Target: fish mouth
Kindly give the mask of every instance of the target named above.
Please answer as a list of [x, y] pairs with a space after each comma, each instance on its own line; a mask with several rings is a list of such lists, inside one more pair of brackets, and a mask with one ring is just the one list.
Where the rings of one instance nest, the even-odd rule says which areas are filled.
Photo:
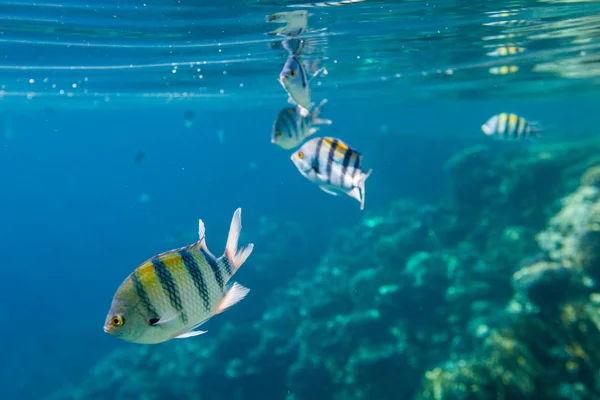
[[114, 334], [114, 331], [112, 327], [110, 326], [105, 325], [103, 328], [104, 332], [110, 334]]
[[492, 132], [491, 128], [487, 125], [485, 125], [485, 124], [481, 126], [481, 130], [487, 135], [490, 135]]

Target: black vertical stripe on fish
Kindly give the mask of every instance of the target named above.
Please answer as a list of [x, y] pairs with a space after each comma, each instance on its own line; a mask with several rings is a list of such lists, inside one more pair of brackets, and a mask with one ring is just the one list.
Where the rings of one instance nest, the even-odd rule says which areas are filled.
[[216, 281], [220, 288], [221, 289], [223, 289], [224, 285], [224, 281], [221, 269], [217, 262], [217, 260], [210, 254], [201, 248], [200, 251], [202, 255], [209, 265], [214, 275]]
[[149, 318], [150, 319], [158, 317], [158, 313], [152, 304], [148, 296], [147, 292], [139, 278], [137, 270], [130, 275], [132, 280], [136, 294], [146, 311]]
[[515, 128], [515, 137], [519, 138], [521, 135], [520, 129], [522, 120], [522, 118], [517, 117], [517, 120]]
[[305, 88], [308, 86], [308, 75], [306, 70], [304, 66], [300, 60], [296, 57], [294, 55], [296, 61], [298, 65], [300, 70], [302, 87]]
[[185, 267], [193, 282], [197, 290], [199, 296], [202, 300], [206, 311], [210, 311], [211, 307], [210, 304], [210, 300], [208, 290], [205, 280], [200, 267], [189, 250], [180, 250], [179, 254]]
[[347, 169], [350, 163], [351, 159], [353, 153], [350, 151], [346, 151], [342, 164], [341, 177], [341, 185], [344, 186], [345, 184], [345, 180], [347, 172]]
[[180, 293], [176, 283], [172, 274], [162, 260], [158, 257], [152, 260], [152, 264], [155, 272], [164, 291], [169, 298], [170, 304], [176, 311], [180, 313], [183, 324], [187, 323], [187, 315], [183, 311]]
[[325, 175], [327, 176], [327, 182], [331, 184], [332, 172], [332, 168], [334, 160], [335, 151], [338, 145], [338, 140], [334, 138], [330, 145], [330, 149], [329, 150], [327, 159]]
[[315, 153], [316, 155], [313, 162], [313, 168], [315, 172], [320, 173], [321, 171], [320, 158], [321, 148], [324, 141], [324, 139], [323, 138], [319, 138], [317, 142], [316, 151]]
[[232, 269], [230, 261], [230, 255], [226, 252], [224, 257], [221, 257], [220, 260], [224, 267], [226, 272], [230, 275], [232, 275]]
[[285, 127], [285, 131], [292, 138], [296, 136], [295, 131], [294, 117], [293, 116], [296, 112], [292, 112], [286, 111], [285, 115], [283, 119], [283, 123]]

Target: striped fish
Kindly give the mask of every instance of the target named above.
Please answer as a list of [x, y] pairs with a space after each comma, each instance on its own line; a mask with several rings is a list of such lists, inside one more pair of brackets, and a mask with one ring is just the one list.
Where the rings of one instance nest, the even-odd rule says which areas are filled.
[[294, 5], [290, 5], [287, 7], [299, 7], [303, 8], [320, 7], [324, 7], [341, 6], [366, 1], [364, 0], [340, 0], [342, 1], [323, 2], [313, 3], [309, 3]]
[[267, 33], [267, 35], [288, 36], [298, 36], [306, 33], [308, 29], [307, 24], [308, 17], [309, 15], [307, 11], [303, 10], [298, 11], [284, 12], [268, 15], [266, 17], [266, 22], [286, 23], [286, 25]]
[[196, 329], [205, 321], [235, 304], [245, 297], [250, 290], [236, 283], [228, 285], [230, 279], [252, 252], [253, 243], [238, 249], [238, 240], [241, 229], [241, 209], [237, 208], [232, 220], [224, 254], [218, 258], [212, 255], [205, 244], [205, 231], [203, 221], [199, 220], [199, 240], [194, 244], [157, 255], [144, 262], [129, 275], [118, 289], [113, 299], [104, 327], [104, 331], [125, 341], [143, 344], [152, 344], [159, 343], [175, 338], [184, 338], [199, 335], [206, 332]]
[[538, 125], [538, 123], [529, 121], [524, 118], [512, 113], [501, 113], [490, 118], [485, 124], [481, 126], [481, 130], [487, 135], [502, 139], [517, 140], [524, 138], [541, 137], [541, 130]]
[[322, 68], [316, 71], [313, 75], [309, 77], [307, 69], [297, 56], [291, 54], [288, 58], [279, 76], [278, 80], [289, 96], [289, 102], [300, 106], [304, 109], [306, 115], [311, 107], [311, 98], [310, 81], [325, 69]]
[[309, 180], [317, 184], [325, 192], [334, 195], [345, 194], [360, 202], [360, 209], [364, 210], [365, 196], [365, 181], [370, 176], [372, 169], [365, 173], [361, 167], [362, 155], [340, 140], [335, 138], [324, 137], [312, 139], [303, 144], [300, 149], [292, 154], [291, 159], [301, 174]]
[[325, 98], [308, 116], [303, 116], [299, 107], [291, 107], [283, 108], [279, 113], [273, 127], [271, 142], [285, 149], [291, 149], [296, 147], [302, 143], [307, 137], [312, 135], [317, 132], [318, 128], [313, 125], [328, 124], [332, 124], [331, 120], [318, 118], [322, 107], [327, 101]]

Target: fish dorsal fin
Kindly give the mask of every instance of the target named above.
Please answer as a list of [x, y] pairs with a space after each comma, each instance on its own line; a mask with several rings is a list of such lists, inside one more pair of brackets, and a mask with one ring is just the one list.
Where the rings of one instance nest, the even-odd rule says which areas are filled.
[[191, 246], [192, 248], [199, 249], [207, 250], [205, 239], [205, 227], [203, 222], [202, 219], [199, 219], [198, 226], [198, 237], [199, 237], [198, 241]]
[[348, 145], [344, 142], [335, 138], [327, 137], [322, 140], [330, 146], [333, 146], [336, 142], [336, 148], [333, 155], [333, 162], [342, 164], [347, 153], [352, 157], [358, 157], [358, 166], [360, 166], [362, 159], [362, 154], [357, 151]]

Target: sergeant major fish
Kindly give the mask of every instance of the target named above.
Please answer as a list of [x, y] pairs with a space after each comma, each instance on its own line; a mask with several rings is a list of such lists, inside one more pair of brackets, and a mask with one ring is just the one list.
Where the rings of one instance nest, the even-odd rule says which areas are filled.
[[326, 137], [312, 139], [303, 144], [300, 149], [292, 154], [291, 160], [302, 175], [319, 186], [325, 192], [334, 195], [341, 193], [349, 196], [359, 201], [361, 205], [359, 209], [364, 210], [365, 196], [365, 182], [372, 172], [371, 168], [366, 174], [361, 168], [362, 155], [339, 139]]
[[313, 125], [328, 124], [332, 124], [331, 120], [318, 118], [322, 107], [328, 101], [325, 99], [307, 116], [302, 116], [299, 107], [287, 107], [282, 109], [279, 113], [273, 127], [271, 142], [284, 149], [291, 149], [296, 147], [302, 143], [305, 138], [312, 135], [317, 132], [319, 128]]
[[311, 107], [311, 97], [310, 84], [311, 80], [324, 70], [324, 68], [318, 69], [310, 78], [308, 75], [307, 69], [296, 55], [291, 55], [288, 58], [279, 76], [278, 81], [286, 91], [290, 98], [289, 102], [300, 106], [306, 110], [303, 114], [306, 115]]
[[224, 254], [218, 258], [212, 255], [205, 244], [205, 230], [203, 222], [199, 219], [199, 240], [194, 244], [162, 253], [149, 259], [136, 268], [119, 287], [113, 299], [112, 304], [104, 325], [104, 331], [125, 341], [143, 344], [156, 344], [175, 338], [186, 338], [206, 333], [196, 329], [211, 317], [222, 312], [244, 298], [250, 290], [237, 283], [225, 286], [230, 279], [252, 252], [253, 243], [238, 249], [238, 240], [241, 228], [241, 209], [237, 208], [233, 216]]
[[488, 136], [493, 136], [501, 139], [518, 140], [522, 138], [539, 137], [541, 136], [541, 130], [537, 124], [515, 114], [509, 113], [501, 113], [490, 118], [485, 124], [481, 126], [482, 131]]

